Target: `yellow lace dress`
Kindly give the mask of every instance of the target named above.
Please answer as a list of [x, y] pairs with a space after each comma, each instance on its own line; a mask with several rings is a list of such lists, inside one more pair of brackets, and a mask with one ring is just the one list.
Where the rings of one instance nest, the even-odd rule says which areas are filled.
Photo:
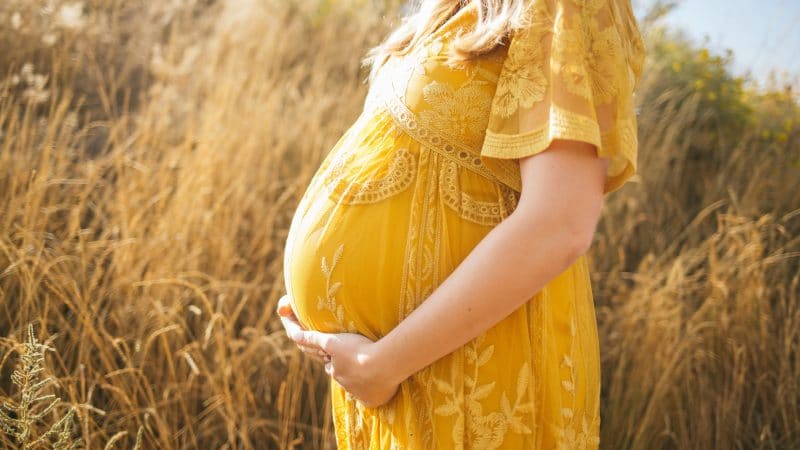
[[[530, 0], [532, 24], [510, 38], [508, 45], [467, 65], [451, 66], [445, 63], [446, 51], [457, 30], [473, 25], [478, 13], [472, 6], [462, 8], [408, 55], [391, 57], [371, 85], [362, 112], [322, 162], [296, 209], [286, 242], [284, 264], [285, 284], [302, 325], [326, 332], [356, 332], [376, 340], [394, 328], [432, 292], [488, 232], [516, 208], [521, 187], [518, 158], [542, 152], [556, 138], [579, 140], [597, 145], [599, 156], [611, 158], [604, 192], [613, 192], [636, 172], [637, 127], [632, 96], [641, 72], [644, 50], [629, 0]], [[332, 379], [329, 388], [338, 449], [593, 449], [598, 447], [600, 378], [598, 335], [587, 261], [584, 255], [516, 311], [477, 338], [405, 380], [390, 403], [375, 409], [364, 407]]]

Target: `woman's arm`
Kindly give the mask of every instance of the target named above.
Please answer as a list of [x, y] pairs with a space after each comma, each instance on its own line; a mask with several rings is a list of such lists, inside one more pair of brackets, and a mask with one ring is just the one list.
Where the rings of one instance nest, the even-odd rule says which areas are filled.
[[375, 344], [374, 356], [395, 381], [401, 381], [472, 340], [508, 316], [543, 288], [547, 283], [565, 270], [589, 248], [602, 207], [605, 161], [598, 159], [593, 146], [582, 142], [557, 141], [549, 150], [520, 161], [523, 185], [519, 204], [513, 213], [491, 230], [433, 293], [395, 328]]
[[375, 406], [390, 399], [398, 384], [414, 373], [467, 343], [505, 318], [544, 287], [547, 283], [565, 270], [589, 248], [601, 210], [607, 160], [598, 158], [594, 146], [585, 142], [556, 140], [546, 151], [521, 159], [522, 192], [517, 207], [511, 215], [494, 227], [431, 295], [390, 332], [376, 342], [365, 342], [361, 336], [295, 330], [290, 334], [297, 344], [316, 347], [330, 354], [333, 360], [326, 368], [347, 390], [369, 405]]

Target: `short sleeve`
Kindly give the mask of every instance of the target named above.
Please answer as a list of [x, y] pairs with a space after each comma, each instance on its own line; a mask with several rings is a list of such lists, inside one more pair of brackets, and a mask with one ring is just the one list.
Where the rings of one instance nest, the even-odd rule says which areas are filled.
[[554, 138], [584, 141], [596, 145], [599, 157], [610, 158], [604, 192], [608, 193], [618, 189], [637, 171], [637, 122], [634, 106], [634, 94], [642, 70], [644, 47], [629, 0], [529, 0], [528, 23], [511, 37], [492, 102], [481, 157], [487, 167], [498, 167], [498, 159], [514, 159], [536, 154], [548, 148]]

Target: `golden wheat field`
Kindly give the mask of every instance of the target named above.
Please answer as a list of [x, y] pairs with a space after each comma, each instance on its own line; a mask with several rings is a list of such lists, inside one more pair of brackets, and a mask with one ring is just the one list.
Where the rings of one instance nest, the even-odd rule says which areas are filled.
[[[292, 212], [321, 159], [359, 113], [367, 89], [358, 59], [382, 38], [398, 13], [397, 2], [298, 0], [186, 0], [165, 2], [5, 0], [0, 3], [0, 377], [1, 448], [206, 449], [334, 449], [325, 372], [288, 340], [273, 311], [283, 291], [282, 250]], [[785, 86], [758, 93], [726, 71], [724, 58], [676, 39], [658, 27], [656, 13], [641, 25], [647, 31], [648, 59], [639, 94], [639, 175], [607, 200], [590, 254], [603, 360], [602, 449], [800, 449], [800, 110], [797, 93]]]

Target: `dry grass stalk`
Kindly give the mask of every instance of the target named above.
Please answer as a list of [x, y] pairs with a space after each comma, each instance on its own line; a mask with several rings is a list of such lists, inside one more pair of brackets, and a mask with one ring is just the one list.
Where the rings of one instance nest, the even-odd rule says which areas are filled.
[[47, 387], [55, 381], [52, 376], [45, 376], [44, 355], [45, 350], [52, 349], [38, 341], [32, 325], [28, 325], [28, 336], [23, 348], [18, 366], [12, 374], [12, 382], [19, 390], [19, 400], [15, 402], [8, 398], [0, 404], [0, 424], [5, 432], [13, 437], [22, 449], [32, 449], [48, 446], [55, 450], [73, 449], [82, 444], [82, 440], [73, 438], [72, 426], [75, 410], [71, 407], [42, 433], [37, 433], [37, 430], [45, 420], [55, 412], [55, 408], [62, 402], [54, 393], [46, 393]]

